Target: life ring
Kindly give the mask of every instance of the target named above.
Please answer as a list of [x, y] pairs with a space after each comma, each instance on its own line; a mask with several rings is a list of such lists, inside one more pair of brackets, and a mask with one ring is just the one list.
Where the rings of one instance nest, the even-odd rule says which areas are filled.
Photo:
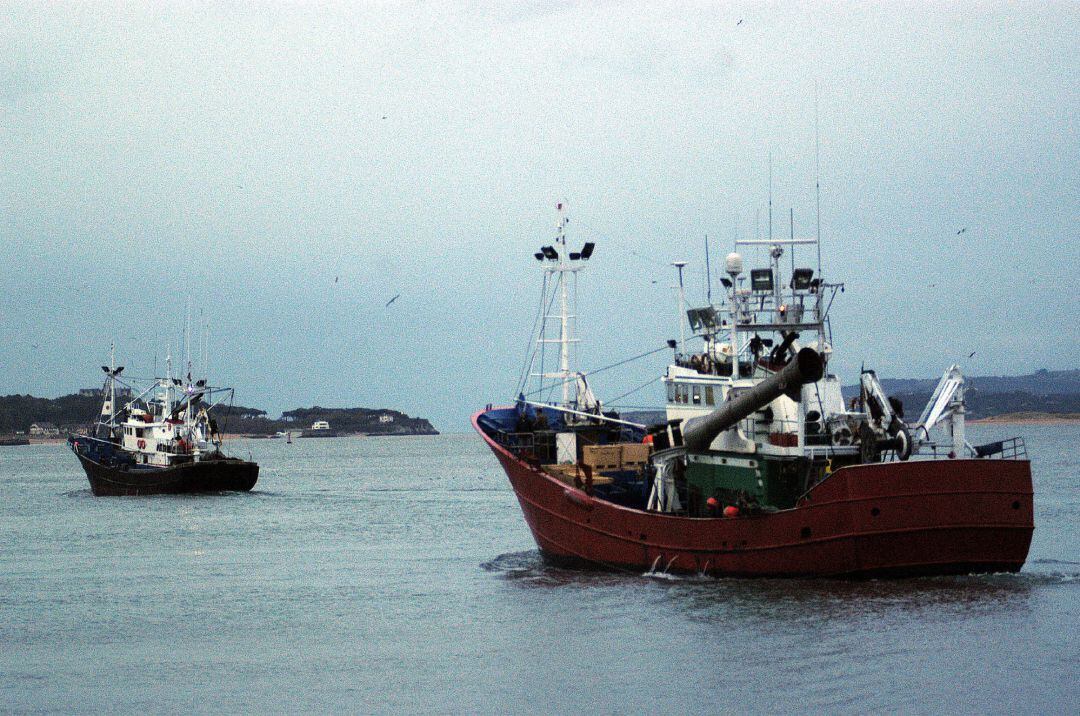
[[137, 441], [137, 445], [139, 449], [143, 449], [146, 447], [146, 443], [144, 439], [140, 439]]

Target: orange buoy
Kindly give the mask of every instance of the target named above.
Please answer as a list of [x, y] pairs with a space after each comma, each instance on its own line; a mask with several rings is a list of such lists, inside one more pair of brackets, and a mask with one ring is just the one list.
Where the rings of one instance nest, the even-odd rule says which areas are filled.
[[723, 513], [724, 517], [735, 517], [739, 515], [739, 510], [737, 506], [729, 505], [724, 508]]
[[706, 502], [709, 507], [714, 509], [718, 506], [719, 502], [715, 497], [709, 497]]
[[646, 434], [643, 439], [642, 443], [646, 445], [652, 445], [654, 441], [653, 434]]

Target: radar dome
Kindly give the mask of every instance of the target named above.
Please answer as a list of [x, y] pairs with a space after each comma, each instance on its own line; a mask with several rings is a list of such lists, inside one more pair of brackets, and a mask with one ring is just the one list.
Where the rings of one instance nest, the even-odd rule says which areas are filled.
[[743, 258], [738, 252], [732, 252], [726, 256], [726, 273], [736, 276], [743, 272]]

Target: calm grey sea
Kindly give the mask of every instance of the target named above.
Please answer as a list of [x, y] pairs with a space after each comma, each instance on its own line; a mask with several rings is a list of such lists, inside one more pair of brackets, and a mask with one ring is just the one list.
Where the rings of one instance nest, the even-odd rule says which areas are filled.
[[232, 442], [232, 452], [260, 461], [261, 477], [254, 493], [187, 497], [93, 498], [81, 469], [63, 446], [0, 447], [0, 712], [237, 712], [290, 711], [528, 713], [848, 712], [1076, 713], [1080, 691], [1080, 426], [971, 426], [975, 440], [1024, 434], [1034, 459], [1037, 531], [1022, 574], [883, 581], [673, 579], [557, 569], [543, 565], [500, 468], [477, 436]]

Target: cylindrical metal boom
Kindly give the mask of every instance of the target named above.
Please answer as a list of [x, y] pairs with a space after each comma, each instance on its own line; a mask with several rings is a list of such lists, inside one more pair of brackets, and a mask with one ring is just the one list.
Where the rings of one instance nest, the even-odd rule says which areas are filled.
[[818, 352], [808, 347], [800, 350], [794, 359], [777, 373], [729, 401], [710, 414], [688, 420], [683, 424], [682, 431], [684, 444], [688, 449], [697, 451], [706, 450], [717, 436], [754, 412], [767, 405], [783, 393], [795, 400], [799, 400], [801, 388], [805, 383], [812, 383], [820, 380], [823, 374], [823, 364]]

